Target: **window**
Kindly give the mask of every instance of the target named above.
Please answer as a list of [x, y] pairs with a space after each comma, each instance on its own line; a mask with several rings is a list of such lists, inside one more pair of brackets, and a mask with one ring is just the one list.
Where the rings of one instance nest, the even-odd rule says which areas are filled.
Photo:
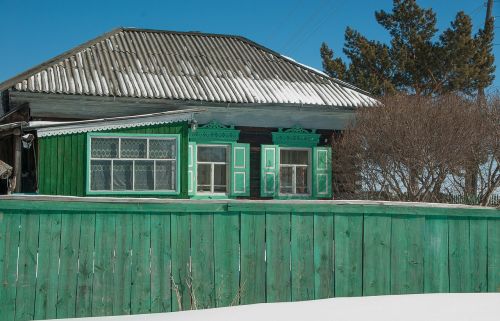
[[289, 198], [331, 198], [332, 194], [331, 177], [331, 147], [297, 147], [273, 145], [261, 145], [261, 197]]
[[310, 149], [294, 149], [280, 148], [280, 166], [279, 170], [280, 184], [280, 195], [310, 195], [310, 166], [311, 160], [310, 153]]
[[228, 145], [197, 145], [197, 193], [226, 194], [228, 185], [227, 181], [228, 163]]
[[87, 193], [94, 193], [155, 194], [178, 194], [178, 183], [179, 135], [127, 135], [97, 134], [88, 135], [89, 152]]

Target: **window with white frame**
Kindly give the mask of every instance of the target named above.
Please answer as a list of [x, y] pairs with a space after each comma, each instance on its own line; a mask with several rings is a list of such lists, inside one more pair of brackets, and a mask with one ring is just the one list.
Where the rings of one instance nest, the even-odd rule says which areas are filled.
[[226, 194], [228, 190], [229, 151], [228, 145], [197, 145], [197, 185], [196, 189], [199, 194], [207, 193], [212, 194]]
[[115, 135], [89, 134], [88, 192], [138, 193], [176, 193], [178, 189], [178, 174], [179, 140], [178, 135]]
[[311, 195], [311, 176], [310, 172], [311, 156], [311, 149], [287, 148], [280, 148], [280, 154], [279, 177], [280, 183], [279, 187], [280, 191], [280, 195]]

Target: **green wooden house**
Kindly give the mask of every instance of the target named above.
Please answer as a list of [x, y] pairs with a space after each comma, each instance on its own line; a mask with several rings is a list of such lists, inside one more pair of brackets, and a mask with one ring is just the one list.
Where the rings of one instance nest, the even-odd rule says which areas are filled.
[[9, 184], [4, 180], [0, 192], [36, 193], [54, 195], [198, 198], [332, 199], [331, 146], [333, 135], [343, 129], [357, 108], [373, 106], [378, 103], [365, 92], [239, 36], [119, 28], [90, 41], [0, 84], [2, 99], [0, 122], [0, 160], [15, 167]]

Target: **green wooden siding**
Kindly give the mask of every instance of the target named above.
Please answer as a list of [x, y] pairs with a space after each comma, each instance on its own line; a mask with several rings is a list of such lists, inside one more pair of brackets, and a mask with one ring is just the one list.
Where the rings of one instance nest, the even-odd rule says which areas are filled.
[[426, 207], [377, 205], [338, 205], [333, 202], [227, 201], [132, 201], [108, 202], [78, 198], [68, 201], [41, 198], [35, 201], [0, 199], [0, 309], [3, 321], [163, 312], [264, 302], [292, 301], [333, 297], [434, 292], [500, 292], [500, 211], [493, 209]]
[[[38, 185], [39, 193], [46, 195], [56, 195], [85, 196], [86, 166], [86, 160], [87, 146], [86, 133], [64, 135], [43, 137], [39, 139]], [[180, 123], [148, 126], [125, 129], [119, 129], [106, 131], [106, 133], [135, 134], [181, 134], [180, 147], [180, 160], [178, 163], [180, 166], [180, 195], [158, 195], [154, 197], [183, 198], [187, 198], [187, 139], [188, 127], [185, 121]], [[107, 196], [119, 196], [114, 193]]]

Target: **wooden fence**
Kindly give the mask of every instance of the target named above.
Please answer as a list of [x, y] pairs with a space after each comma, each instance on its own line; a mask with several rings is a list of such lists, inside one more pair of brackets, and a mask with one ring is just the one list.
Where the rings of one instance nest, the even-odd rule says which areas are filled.
[[0, 316], [3, 321], [146, 313], [263, 302], [291, 301], [346, 296], [439, 292], [500, 292], [500, 210], [462, 206], [363, 202], [321, 201], [224, 201], [96, 199], [45, 197], [0, 197]]

